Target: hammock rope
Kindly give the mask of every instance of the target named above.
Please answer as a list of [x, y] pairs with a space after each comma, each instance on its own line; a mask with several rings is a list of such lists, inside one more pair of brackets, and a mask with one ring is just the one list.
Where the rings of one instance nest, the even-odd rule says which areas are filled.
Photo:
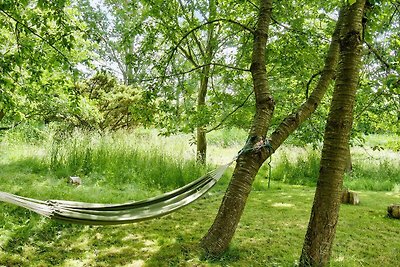
[[240, 155], [249, 152], [260, 151], [261, 148], [272, 148], [268, 140], [262, 139], [253, 146], [249, 139], [244, 148], [238, 152], [237, 156], [233, 160], [226, 164], [219, 167], [214, 170], [182, 187], [158, 196], [143, 200], [119, 204], [109, 204], [93, 203], [59, 200], [50, 200], [44, 201], [36, 199], [24, 197], [9, 193], [0, 191], [0, 201], [16, 205], [25, 208], [48, 218], [70, 223], [93, 225], [111, 225], [131, 223], [146, 220], [163, 216], [184, 207], [198, 199], [211, 189], [220, 179], [230, 165], [238, 159]]

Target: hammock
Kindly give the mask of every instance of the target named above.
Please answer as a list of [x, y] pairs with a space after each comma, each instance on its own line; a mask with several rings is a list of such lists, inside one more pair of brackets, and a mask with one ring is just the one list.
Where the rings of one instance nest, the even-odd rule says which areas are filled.
[[223, 165], [201, 177], [182, 187], [162, 195], [144, 200], [134, 202], [119, 204], [106, 204], [79, 202], [59, 200], [51, 200], [45, 201], [19, 196], [4, 192], [0, 192], [0, 201], [10, 203], [28, 209], [51, 219], [72, 223], [94, 225], [111, 225], [131, 223], [150, 219], [163, 216], [183, 207], [195, 201], [203, 195], [216, 184], [226, 170], [235, 160]]

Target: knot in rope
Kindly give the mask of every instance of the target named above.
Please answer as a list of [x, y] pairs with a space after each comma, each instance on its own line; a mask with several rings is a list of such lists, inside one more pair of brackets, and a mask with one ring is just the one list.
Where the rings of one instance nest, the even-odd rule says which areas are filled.
[[272, 160], [272, 155], [274, 151], [270, 141], [266, 138], [261, 137], [255, 144], [254, 141], [259, 137], [255, 136], [253, 136], [248, 138], [245, 145], [238, 153], [234, 160], [236, 160], [243, 154], [249, 152], [260, 152], [262, 148], [264, 148], [268, 149], [269, 156], [268, 167], [269, 171], [268, 172], [268, 183], [268, 188], [270, 188], [270, 183], [272, 175], [272, 168], [271, 164]]

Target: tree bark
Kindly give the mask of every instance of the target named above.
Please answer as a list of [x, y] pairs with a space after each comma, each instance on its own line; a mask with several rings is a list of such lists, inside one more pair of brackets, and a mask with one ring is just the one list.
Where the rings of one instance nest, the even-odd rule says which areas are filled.
[[[261, 150], [260, 153], [246, 153], [239, 156], [234, 172], [233, 176], [218, 213], [213, 225], [209, 230], [207, 235], [202, 240], [202, 246], [209, 255], [217, 256], [223, 253], [227, 248], [233, 236], [245, 206], [246, 200], [251, 190], [251, 185], [257, 172], [263, 163], [262, 158], [266, 157]], [[255, 93], [256, 101], [256, 113], [254, 117], [252, 127], [249, 134], [248, 145], [252, 146], [259, 141], [265, 138], [274, 108], [274, 102], [269, 90], [266, 70], [265, 53], [268, 36], [268, 29], [271, 17], [272, 7], [272, 0], [261, 0], [257, 27], [254, 36], [253, 50], [251, 70], [253, 81], [253, 89]]]
[[332, 246], [335, 235], [339, 212], [344, 172], [348, 161], [349, 140], [353, 119], [353, 109], [361, 62], [362, 40], [362, 30], [363, 32], [362, 19], [364, 14], [365, 0], [357, 0], [356, 3], [344, 8], [344, 24], [341, 32], [340, 45], [340, 58], [336, 83], [326, 127], [325, 131], [324, 142], [321, 159], [320, 170], [313, 206], [300, 260], [300, 266], [324, 266], [328, 265], [332, 249]]
[[[312, 114], [320, 103], [328, 88], [335, 74], [339, 56], [339, 36], [342, 19], [341, 15], [338, 20], [326, 58], [324, 68], [316, 87], [306, 102], [302, 104], [298, 110], [288, 116], [277, 128], [272, 134], [270, 141], [272, 147], [272, 151], [263, 148], [260, 153], [251, 153], [245, 154], [238, 158], [236, 166], [230, 183], [223, 199], [216, 218], [213, 224], [206, 235], [202, 239], [201, 244], [205, 251], [212, 256], [219, 256], [227, 249], [237, 227], [255, 176], [263, 163], [287, 138], [292, 132]], [[269, 109], [270, 114], [265, 117], [272, 116], [273, 104], [272, 96], [265, 98], [269, 101], [262, 100], [258, 92], [256, 96], [257, 113], [254, 118], [253, 126], [249, 136], [249, 140], [255, 139], [265, 136], [269, 123], [269, 119], [264, 120], [262, 114], [266, 114], [262, 109]], [[255, 73], [255, 66], [264, 66], [265, 71], [265, 62], [260, 62], [257, 60], [264, 59], [266, 55], [257, 56], [258, 51], [265, 46], [266, 40], [264, 44], [256, 37], [254, 42], [252, 72], [254, 80], [261, 78], [262, 83], [254, 81], [254, 91], [259, 90], [264, 91], [264, 96], [269, 94], [267, 82], [267, 77], [265, 72]], [[272, 3], [269, 1], [262, 1], [259, 18], [258, 29], [257, 34], [266, 38]], [[266, 83], [265, 89], [259, 89], [255, 86]], [[263, 108], [262, 102], [268, 106]], [[264, 32], [259, 30], [265, 27]], [[260, 23], [261, 19], [265, 22]], [[253, 143], [258, 141], [253, 140]]]
[[[133, 71], [131, 55], [134, 53], [133, 48], [133, 41], [128, 47], [126, 50], [125, 55], [125, 71], [126, 69], [125, 73], [124, 82], [126, 85], [132, 85], [134, 81], [134, 71]], [[129, 58], [128, 60], [128, 56], [129, 54]]]
[[4, 109], [0, 109], [0, 122], [5, 116], [5, 114]]

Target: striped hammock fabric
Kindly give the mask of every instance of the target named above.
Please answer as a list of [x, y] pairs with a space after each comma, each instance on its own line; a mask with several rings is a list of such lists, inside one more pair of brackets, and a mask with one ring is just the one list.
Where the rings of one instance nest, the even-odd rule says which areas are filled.
[[119, 204], [105, 204], [80, 202], [57, 200], [49, 200], [45, 201], [19, 196], [4, 192], [0, 192], [0, 201], [13, 204], [30, 210], [49, 218], [70, 223], [94, 225], [111, 225], [131, 223], [150, 219], [163, 216], [183, 207], [195, 201], [203, 195], [216, 184], [226, 170], [235, 160], [221, 166], [192, 182], [182, 187], [162, 195], [144, 200], [134, 202]]

